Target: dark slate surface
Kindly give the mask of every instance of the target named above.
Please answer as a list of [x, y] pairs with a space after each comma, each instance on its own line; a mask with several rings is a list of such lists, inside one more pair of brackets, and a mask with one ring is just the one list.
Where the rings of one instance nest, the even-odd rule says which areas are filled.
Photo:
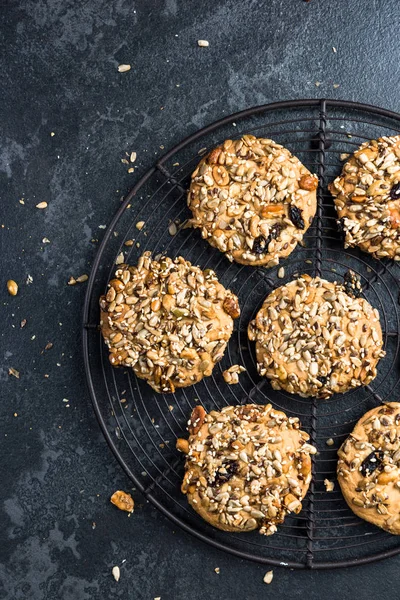
[[[0, 13], [1, 99], [1, 133], [0, 158], [2, 281], [0, 292], [1, 309], [0, 500], [0, 599], [83, 600], [117, 598], [144, 600], [256, 599], [275, 596], [319, 598], [389, 598], [398, 588], [399, 557], [361, 568], [327, 572], [295, 572], [274, 568], [275, 578], [269, 588], [261, 581], [267, 568], [228, 556], [199, 542], [177, 529], [136, 494], [137, 510], [130, 519], [109, 505], [108, 497], [116, 488], [131, 489], [131, 484], [111, 455], [94, 418], [85, 386], [80, 339], [80, 320], [85, 284], [68, 288], [68, 276], [89, 272], [96, 249], [96, 243], [120, 202], [120, 198], [163, 150], [203, 125], [241, 108], [282, 99], [323, 96], [364, 101], [399, 111], [399, 7], [396, 0], [311, 0], [230, 1], [144, 0], [64, 0], [2, 1]], [[129, 174], [120, 159], [134, 149], [138, 156], [136, 174]], [[21, 285], [18, 297], [9, 298], [4, 284], [11, 277]], [[111, 567], [121, 564], [121, 578], [118, 585], [111, 576]], [[120, 75], [116, 69], [119, 63], [131, 63], [132, 71]], [[197, 39], [208, 39], [210, 48], [197, 48]], [[20, 371], [20, 380], [8, 375], [9, 366]], [[41, 200], [49, 203], [45, 212], [34, 208]], [[41, 353], [49, 341], [54, 347]]]

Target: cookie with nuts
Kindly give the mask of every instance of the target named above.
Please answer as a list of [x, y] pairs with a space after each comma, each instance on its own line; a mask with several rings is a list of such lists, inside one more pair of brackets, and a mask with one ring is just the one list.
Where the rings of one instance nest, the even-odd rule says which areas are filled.
[[370, 253], [377, 258], [391, 258], [395, 260], [400, 260], [400, 136], [380, 138], [363, 143], [344, 165], [341, 175], [334, 180], [328, 187], [334, 198], [340, 225], [345, 234], [345, 248], [358, 246], [364, 251]]
[[222, 357], [233, 329], [234, 320], [240, 313], [237, 297], [220, 284], [214, 271], [208, 269], [204, 271], [181, 257], [174, 259], [163, 257], [153, 260], [150, 252], [145, 252], [139, 260], [137, 266], [119, 265], [114, 278], [109, 282], [107, 294], [100, 298], [102, 334], [109, 349], [109, 358], [112, 365], [131, 367], [139, 378], [145, 379], [156, 392], [174, 392], [176, 388], [189, 386], [210, 375], [214, 366]]
[[216, 528], [233, 532], [243, 532], [258, 529], [262, 534], [272, 535], [288, 514], [301, 512], [302, 502], [311, 481], [311, 455], [317, 451], [310, 443], [308, 434], [300, 429], [300, 423], [297, 417], [287, 417], [283, 412], [274, 410], [270, 404], [263, 406], [251, 404], [239, 406], [228, 406], [219, 411], [212, 411], [207, 414], [202, 406], [195, 407], [188, 423], [189, 439], [178, 439], [177, 448], [186, 454], [185, 473], [181, 489], [187, 496], [189, 503], [200, 516]]
[[359, 420], [350, 436], [344, 442], [338, 452], [339, 458], [337, 468], [338, 481], [345, 499], [352, 511], [361, 518], [372, 523], [393, 534], [400, 535], [400, 402], [390, 402], [372, 409]]
[[258, 138], [245, 134], [240, 140], [227, 140], [204, 157], [192, 175], [187, 203], [194, 216], [189, 222], [193, 227], [201, 229], [202, 237], [226, 255], [228, 259], [242, 264], [272, 266], [278, 264], [280, 258], [288, 256], [302, 239], [311, 223], [316, 211], [316, 191], [318, 184], [317, 176], [311, 174], [302, 163], [285, 148], [270, 139]]
[[336, 393], [344, 393], [350, 389], [369, 384], [377, 375], [376, 367], [380, 358], [384, 356], [382, 334], [378, 311], [357, 294], [350, 295], [345, 291], [353, 288], [319, 278], [312, 279], [308, 274], [276, 289], [267, 297], [255, 318], [248, 326], [249, 339], [256, 342], [257, 367], [260, 375], [270, 378], [273, 389], [281, 389], [305, 397], [309, 396], [327, 398]]

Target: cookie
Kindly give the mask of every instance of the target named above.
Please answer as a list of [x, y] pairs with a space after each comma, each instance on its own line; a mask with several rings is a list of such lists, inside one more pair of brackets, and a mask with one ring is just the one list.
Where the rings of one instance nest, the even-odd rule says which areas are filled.
[[337, 468], [338, 481], [345, 499], [352, 511], [361, 518], [372, 523], [393, 534], [400, 535], [400, 402], [391, 402], [375, 408], [366, 413], [357, 423], [352, 433], [342, 445], [338, 452], [339, 458]]
[[339, 220], [339, 225], [345, 234], [345, 248], [358, 246], [364, 251], [370, 253], [377, 258], [391, 258], [395, 260], [400, 260], [400, 136], [382, 138], [366, 142], [356, 151], [344, 165], [341, 175], [334, 180], [328, 187], [334, 198]]
[[108, 293], [100, 298], [102, 334], [110, 352], [109, 358], [112, 365], [131, 367], [139, 378], [145, 379], [156, 392], [174, 392], [176, 388], [189, 386], [210, 375], [214, 366], [222, 357], [233, 329], [234, 320], [240, 313], [237, 297], [219, 283], [215, 273], [209, 269], [203, 271], [181, 257], [174, 259], [163, 257], [153, 261], [150, 252], [145, 252], [136, 266], [120, 265], [116, 271], [115, 278], [110, 281]]
[[[345, 286], [318, 278], [313, 279], [307, 274], [276, 289], [267, 297], [255, 318], [248, 326], [248, 338], [256, 342], [257, 367], [260, 375], [270, 378], [272, 387], [301, 395], [327, 398], [336, 393], [343, 393], [352, 388], [369, 384], [377, 375], [376, 365], [384, 353], [382, 349], [382, 333], [379, 321], [379, 314], [364, 298], [354, 297], [360, 292], [350, 277]], [[352, 293], [353, 297], [346, 293], [345, 289]]]
[[311, 454], [316, 453], [316, 449], [308, 443], [309, 435], [300, 429], [299, 419], [295, 417], [288, 418], [283, 412], [274, 410], [270, 404], [264, 406], [250, 405], [224, 407], [220, 412], [211, 411], [208, 415], [200, 405], [194, 409], [188, 424], [189, 440], [178, 439], [177, 448], [186, 454], [185, 474], [181, 489], [196, 512], [205, 520], [215, 527], [226, 531], [239, 532], [259, 529], [261, 534], [270, 535], [276, 532], [276, 526], [284, 521], [286, 515], [290, 513], [298, 514], [302, 507], [302, 502], [311, 481]]
[[188, 199], [188, 205], [194, 216], [188, 223], [196, 228], [201, 228], [202, 237], [226, 255], [228, 259], [242, 264], [256, 266], [262, 265], [271, 266], [278, 264], [280, 258], [288, 256], [302, 239], [311, 223], [316, 211], [316, 191], [318, 184], [317, 176], [311, 174], [302, 163], [285, 148], [271, 140], [245, 135], [238, 141], [227, 140], [204, 157], [192, 175]]

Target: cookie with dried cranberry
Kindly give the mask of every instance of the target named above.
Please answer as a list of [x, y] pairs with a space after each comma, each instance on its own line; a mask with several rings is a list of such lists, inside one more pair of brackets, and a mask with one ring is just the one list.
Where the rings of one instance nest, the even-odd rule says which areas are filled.
[[359, 420], [351, 434], [342, 445], [338, 452], [337, 476], [344, 498], [353, 512], [363, 519], [372, 523], [393, 534], [400, 535], [400, 402], [390, 402], [372, 409]]
[[360, 297], [359, 283], [352, 273], [345, 278], [344, 285], [305, 275], [276, 289], [266, 298], [262, 307], [248, 327], [249, 340], [255, 341], [258, 373], [270, 379], [272, 388], [310, 397], [328, 398], [335, 393], [343, 393], [353, 388], [370, 383], [377, 375], [377, 363], [384, 354], [379, 314], [365, 299]]
[[301, 430], [298, 417], [287, 417], [283, 412], [274, 410], [270, 404], [263, 406], [250, 404], [238, 406], [228, 406], [219, 411], [212, 411], [207, 414], [202, 406], [195, 407], [188, 424], [189, 440], [178, 439], [177, 448], [186, 454], [185, 473], [181, 489], [196, 512], [205, 520], [218, 529], [234, 532], [243, 532], [258, 529], [262, 534], [272, 535], [288, 514], [301, 512], [302, 502], [311, 481], [311, 455], [316, 453], [316, 449], [309, 442], [309, 435]]
[[180, 256], [174, 260], [164, 256], [157, 260], [152, 260], [150, 252], [145, 252], [136, 266], [121, 265], [117, 268], [114, 279], [110, 280], [108, 293], [100, 298], [101, 316], [101, 330], [110, 353], [109, 358], [112, 365], [131, 367], [139, 378], [145, 379], [155, 391], [164, 393], [196, 383], [206, 376], [210, 376], [214, 366], [222, 357], [232, 332], [234, 320], [240, 313], [237, 297], [220, 284], [214, 271], [210, 270], [203, 271]]
[[227, 140], [204, 157], [192, 175], [187, 203], [194, 216], [189, 222], [193, 227], [201, 229], [202, 237], [226, 255], [228, 259], [242, 264], [272, 266], [278, 264], [280, 258], [288, 256], [302, 239], [311, 223], [316, 211], [316, 192], [318, 180], [289, 150], [269, 139], [245, 135], [240, 140]]
[[358, 246], [364, 251], [370, 253], [377, 258], [391, 258], [395, 260], [400, 260], [400, 136], [380, 138], [363, 143], [344, 165], [341, 175], [334, 180], [328, 187], [334, 198], [341, 228], [345, 234], [345, 248]]

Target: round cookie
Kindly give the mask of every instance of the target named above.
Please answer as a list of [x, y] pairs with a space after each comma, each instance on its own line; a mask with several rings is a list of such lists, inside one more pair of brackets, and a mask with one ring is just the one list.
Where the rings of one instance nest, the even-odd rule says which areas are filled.
[[150, 252], [145, 252], [136, 266], [120, 265], [116, 271], [114, 279], [110, 281], [108, 293], [100, 298], [102, 335], [110, 351], [110, 364], [132, 367], [137, 376], [146, 380], [156, 392], [173, 392], [177, 388], [191, 385], [210, 375], [214, 366], [222, 357], [233, 329], [233, 321], [240, 313], [237, 297], [219, 283], [214, 271], [208, 269], [204, 272], [180, 256], [173, 260], [165, 256], [153, 261]]
[[194, 409], [188, 424], [189, 440], [178, 439], [177, 448], [186, 454], [185, 474], [181, 489], [196, 512], [214, 527], [227, 531], [235, 532], [250, 531], [258, 528], [262, 534], [271, 535], [276, 532], [277, 527], [289, 513], [299, 513], [311, 479], [311, 454], [316, 454], [316, 449], [308, 443], [309, 435], [301, 430], [298, 417], [288, 418], [283, 412], [274, 410], [270, 404], [264, 406], [250, 405], [224, 407], [220, 412], [211, 411], [208, 415], [200, 405]]
[[316, 191], [318, 184], [317, 176], [311, 174], [302, 163], [285, 148], [271, 140], [245, 135], [238, 141], [227, 140], [203, 158], [193, 174], [188, 197], [188, 205], [194, 216], [189, 222], [193, 227], [201, 228], [202, 237], [226, 255], [228, 259], [242, 264], [256, 266], [262, 265], [271, 266], [278, 264], [280, 258], [288, 256], [300, 241], [310, 225], [316, 210]]
[[400, 535], [400, 403], [391, 402], [375, 408], [366, 413], [358, 422], [353, 431], [338, 451], [339, 459], [337, 467], [338, 480], [345, 500], [353, 512], [360, 517], [388, 531], [393, 534]]
[[[248, 335], [250, 340], [256, 341], [257, 367], [260, 375], [270, 378], [272, 387], [305, 396], [328, 398], [334, 393], [342, 393], [352, 388], [368, 384], [377, 376], [376, 366], [380, 358], [385, 354], [382, 349], [382, 333], [379, 321], [379, 314], [364, 298], [352, 297], [345, 291], [344, 286], [318, 278], [313, 279], [308, 274], [276, 289], [267, 297], [256, 317], [248, 326]], [[348, 277], [345, 288], [353, 295], [357, 295], [358, 290], [352, 279]]]
[[343, 167], [342, 173], [329, 186], [329, 190], [335, 198], [335, 203], [339, 219], [339, 224], [345, 235], [345, 248], [358, 246], [364, 251], [372, 254], [377, 258], [389, 257], [395, 260], [400, 260], [400, 136], [382, 138], [366, 142], [353, 154]]

